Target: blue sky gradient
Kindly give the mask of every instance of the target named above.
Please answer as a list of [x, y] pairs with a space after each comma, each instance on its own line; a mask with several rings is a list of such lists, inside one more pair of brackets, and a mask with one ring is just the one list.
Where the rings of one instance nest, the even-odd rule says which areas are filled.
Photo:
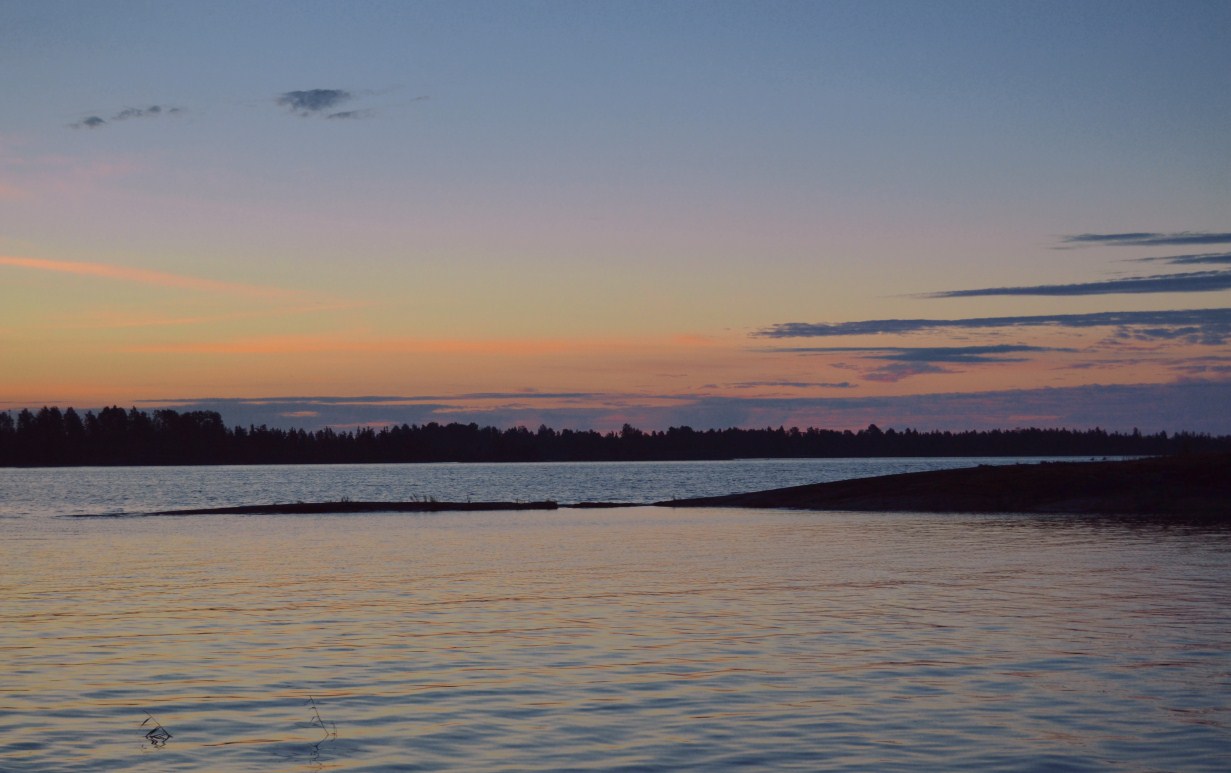
[[[1158, 390], [1207, 389], [1174, 429], [1219, 427], [1231, 410], [1225, 313], [1231, 302], [1225, 248], [1231, 238], [1231, 5], [1224, 2], [210, 2], [0, 2], [0, 407], [248, 400], [284, 396], [449, 395], [443, 409], [506, 424], [546, 416], [618, 427], [624, 420], [837, 424], [856, 420], [839, 405], [879, 406], [881, 427], [913, 421], [929, 396], [1068, 392], [1071, 401], [1107, 388], [1150, 396], [1140, 410], [1153, 411]], [[1009, 399], [997, 418], [990, 400], [970, 422], [1018, 424]], [[329, 409], [277, 419], [307, 425], [333, 422]], [[792, 336], [836, 338], [825, 353]], [[1114, 320], [1170, 314], [1191, 318], [1122, 324]], [[1040, 411], [1053, 424], [1085, 414]], [[959, 361], [927, 358], [940, 351], [967, 351]], [[492, 395], [558, 395], [521, 402]]]

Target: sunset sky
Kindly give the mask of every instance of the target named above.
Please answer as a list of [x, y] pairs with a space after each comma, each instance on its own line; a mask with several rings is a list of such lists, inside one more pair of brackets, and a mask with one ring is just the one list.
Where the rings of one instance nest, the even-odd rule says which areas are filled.
[[1054, 426], [1231, 433], [1231, 2], [1208, 2], [298, 2], [0, 2], [0, 409], [107, 405], [219, 409], [229, 423], [314, 427], [430, 421], [582, 428], [772, 426], [967, 428]]

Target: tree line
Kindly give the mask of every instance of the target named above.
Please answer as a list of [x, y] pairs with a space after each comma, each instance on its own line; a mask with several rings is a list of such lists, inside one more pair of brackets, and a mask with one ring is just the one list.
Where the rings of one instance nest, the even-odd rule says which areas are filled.
[[646, 432], [626, 424], [620, 432], [516, 427], [505, 429], [458, 423], [364, 427], [349, 431], [270, 428], [266, 426], [226, 427], [219, 412], [160, 410], [149, 412], [115, 406], [82, 415], [72, 408], [44, 407], [37, 411], [0, 412], [0, 466], [145, 465], [579, 461], [710, 460], [741, 458], [793, 458], [918, 456], [1068, 456], [1156, 455], [1191, 452], [1231, 451], [1231, 437], [1181, 432], [1172, 435], [1110, 432], [1097, 428], [1084, 430], [1027, 428], [960, 432], [881, 429], [874, 424], [860, 431], [808, 428], [694, 430], [686, 426]]

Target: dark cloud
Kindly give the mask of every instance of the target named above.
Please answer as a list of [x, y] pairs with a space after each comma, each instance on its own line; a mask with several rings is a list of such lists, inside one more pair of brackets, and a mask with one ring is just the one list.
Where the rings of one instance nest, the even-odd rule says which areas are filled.
[[781, 352], [806, 354], [829, 353], [862, 353], [873, 359], [910, 362], [982, 363], [987, 362], [1019, 362], [1026, 358], [1008, 357], [1004, 355], [1025, 352], [1048, 352], [1073, 350], [1023, 345], [1004, 345], [942, 347], [785, 347], [762, 350], [777, 353]]
[[[1231, 288], [1231, 271], [1212, 270], [1184, 273], [1122, 278], [1095, 282], [951, 290], [922, 294], [926, 298], [946, 298], [1000, 296], [1082, 296], [1089, 295], [1219, 291]], [[1061, 237], [1060, 249], [1085, 246], [1181, 246], [1231, 243], [1231, 233], [1221, 232], [1127, 232], [1106, 234], [1087, 233]], [[1222, 252], [1141, 258], [1133, 262], [1160, 262], [1172, 265], [1215, 265], [1231, 264], [1231, 253]]]
[[182, 112], [182, 109], [177, 107], [166, 107], [158, 105], [153, 105], [147, 108], [126, 108], [115, 114], [112, 118], [113, 121], [127, 120], [137, 118], [154, 117], [166, 114], [170, 115]]
[[918, 297], [931, 298], [946, 298], [996, 296], [1076, 296], [1106, 294], [1170, 293], [1179, 292], [1201, 292], [1216, 291], [1231, 288], [1231, 271], [1204, 271], [1165, 275], [1161, 275], [1072, 284], [989, 288], [944, 291], [924, 294]]
[[1173, 265], [1227, 264], [1231, 264], [1231, 252], [1223, 252], [1221, 253], [1206, 253], [1170, 256], [1152, 257], [1133, 259], [1133, 262], [1161, 262]]
[[1199, 232], [1160, 233], [1156, 232], [1132, 232], [1130, 233], [1102, 234], [1087, 233], [1062, 237], [1060, 248], [1087, 246], [1181, 246], [1211, 244], [1231, 243], [1231, 233]]
[[1207, 343], [1223, 343], [1231, 333], [1231, 308], [1212, 309], [1114, 312], [1080, 314], [993, 317], [960, 319], [896, 319], [857, 321], [841, 323], [781, 323], [753, 333], [753, 337], [772, 338], [798, 338], [910, 333], [929, 330], [978, 329], [1032, 327], [1084, 328], [1113, 327], [1139, 335], [1147, 335], [1156, 330], [1154, 337], [1163, 337], [1161, 332], [1191, 327]]
[[873, 356], [880, 359], [914, 362], [938, 362], [961, 363], [999, 362], [1019, 362], [1027, 359], [1022, 357], [1010, 357], [1004, 356], [1012, 353], [1068, 351], [1072, 350], [1024, 345], [990, 345], [986, 346], [930, 347], [904, 348]]
[[[127, 107], [118, 111], [110, 117], [109, 122], [118, 122], [141, 118], [157, 117], [164, 115], [174, 115], [183, 112], [183, 108], [163, 105], [152, 105], [145, 108], [137, 108]], [[86, 118], [79, 122], [72, 124], [72, 128], [100, 128], [108, 124], [108, 120], [95, 115]]]
[[351, 92], [339, 89], [313, 89], [307, 90], [285, 92], [275, 99], [275, 103], [286, 108], [291, 112], [301, 116], [325, 115], [338, 116], [342, 114], [336, 112], [330, 113], [334, 108], [354, 97]]

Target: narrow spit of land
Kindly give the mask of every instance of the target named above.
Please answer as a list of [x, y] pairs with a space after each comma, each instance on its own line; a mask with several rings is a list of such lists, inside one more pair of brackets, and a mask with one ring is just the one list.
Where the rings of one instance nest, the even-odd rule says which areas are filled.
[[336, 513], [484, 511], [522, 510], [557, 510], [558, 504], [553, 501], [519, 502], [468, 502], [412, 501], [358, 501], [342, 500], [333, 502], [299, 502], [172, 510], [155, 512], [148, 515], [266, 514], [313, 514]]
[[[1179, 515], [1231, 520], [1231, 454], [1210, 454], [1099, 462], [1051, 462], [966, 468], [871, 477], [720, 496], [663, 501], [649, 504], [665, 507], [718, 507], [820, 510], [924, 512], [1045, 513], [1163, 516]], [[75, 517], [115, 517], [238, 514], [296, 514], [542, 510], [644, 506], [629, 502], [584, 502], [563, 505], [551, 500], [527, 502], [357, 501], [343, 500], [328, 502], [299, 502], [185, 509], [142, 513], [123, 513]]]
[[668, 501], [656, 504], [673, 507], [726, 507], [866, 511], [1106, 514], [1141, 515], [1197, 515], [1231, 519], [1231, 453], [1099, 462], [1050, 462], [941, 470], [856, 479], [729, 495]]
[[555, 510], [560, 508], [591, 509], [645, 506], [639, 503], [597, 502], [584, 502], [563, 505], [551, 500], [524, 502], [490, 501], [476, 501], [456, 502], [425, 500], [399, 501], [362, 501], [341, 500], [337, 501], [277, 503], [180, 509], [146, 512], [127, 512], [96, 514], [71, 514], [72, 518], [111, 518], [206, 515], [329, 514], [378, 513], [404, 512], [409, 513], [421, 513], [467, 511]]

